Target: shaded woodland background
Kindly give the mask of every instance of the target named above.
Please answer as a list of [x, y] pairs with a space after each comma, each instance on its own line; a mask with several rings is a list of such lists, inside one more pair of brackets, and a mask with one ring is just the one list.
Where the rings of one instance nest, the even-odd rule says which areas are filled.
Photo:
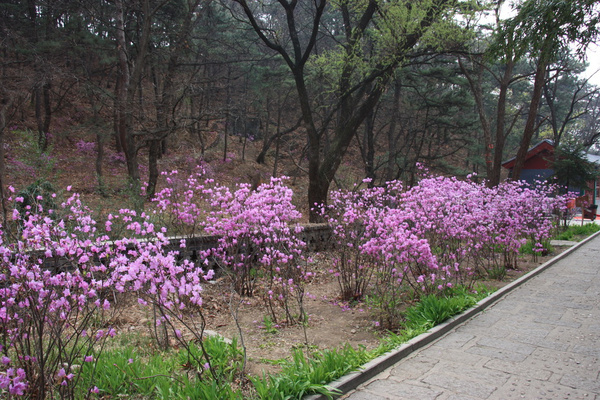
[[557, 147], [595, 151], [600, 131], [600, 91], [580, 75], [586, 69], [585, 48], [597, 40], [600, 8], [595, 1], [528, 0], [519, 2], [509, 18], [500, 18], [510, 7], [500, 2], [429, 0], [414, 1], [342, 0], [334, 1], [168, 0], [12, 0], [0, 2], [0, 193], [4, 205], [7, 184], [19, 187], [47, 181], [57, 186], [80, 179], [97, 194], [113, 196], [145, 186], [149, 198], [160, 185], [160, 172], [170, 168], [192, 168], [198, 164], [238, 182], [260, 183], [270, 176], [289, 175], [305, 183], [298, 188], [306, 211], [314, 202], [325, 202], [330, 187], [348, 187], [369, 177], [371, 186], [402, 178], [410, 186], [420, 163], [439, 173], [463, 176], [475, 172], [492, 186], [503, 180], [501, 162], [517, 154], [522, 160], [528, 147], [539, 139], [552, 139]]

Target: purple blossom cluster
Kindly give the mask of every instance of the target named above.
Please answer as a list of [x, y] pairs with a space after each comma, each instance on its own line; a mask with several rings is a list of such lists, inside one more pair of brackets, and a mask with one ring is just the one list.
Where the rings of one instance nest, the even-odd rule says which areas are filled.
[[303, 228], [298, 223], [301, 215], [292, 203], [293, 191], [285, 185], [286, 177], [274, 178], [253, 190], [250, 184], [242, 183], [231, 189], [206, 178], [204, 169], [198, 165], [195, 172], [183, 179], [177, 170], [164, 174], [166, 186], [155, 196], [156, 214], [164, 217], [166, 225], [173, 226], [179, 235], [190, 236], [201, 231], [219, 237], [218, 246], [200, 253], [200, 259], [210, 260], [219, 267], [218, 273], [227, 275], [231, 280], [235, 292], [240, 296], [262, 296], [274, 322], [285, 320], [290, 323], [296, 322], [304, 317], [301, 304], [304, 294], [303, 282], [311, 275], [305, 271], [302, 255], [305, 244], [298, 237]]
[[239, 184], [234, 191], [221, 185], [205, 191], [210, 200], [211, 211], [207, 217], [206, 232], [220, 237], [218, 246], [207, 251], [204, 256], [214, 258], [225, 272], [231, 275], [235, 290], [240, 296], [253, 296], [258, 287], [274, 321], [285, 319], [289, 324], [305, 318], [302, 304], [304, 293], [304, 282], [309, 276], [302, 261], [302, 254], [305, 244], [298, 236], [304, 228], [297, 223], [301, 216], [292, 203], [292, 190], [284, 185], [285, 177], [274, 178], [252, 190], [250, 184]]
[[505, 182], [494, 188], [469, 180], [427, 175], [413, 188], [404, 191], [400, 182], [390, 182], [384, 187], [332, 192], [330, 206], [321, 208], [321, 212], [332, 228], [336, 249], [336, 256], [330, 272], [338, 278], [342, 300], [359, 300], [368, 296], [377, 299], [374, 308], [379, 309], [381, 326], [389, 326], [393, 320], [397, 320], [399, 305], [407, 299], [441, 291], [456, 284], [470, 285], [477, 276], [486, 275], [490, 269], [499, 266], [514, 269], [520, 248], [528, 239], [533, 242], [537, 251], [541, 251], [543, 241], [548, 238], [558, 215], [565, 210], [566, 196], [554, 196], [557, 187], [542, 185], [530, 187], [520, 182]]
[[[96, 363], [105, 341], [116, 334], [109, 322], [121, 305], [120, 293], [133, 294], [141, 306], [151, 306], [157, 332], [162, 331], [163, 344], [169, 344], [168, 334], [184, 346], [189, 338], [200, 339], [205, 326], [202, 311], [202, 284], [214, 274], [189, 260], [181, 260], [177, 251], [167, 250], [167, 228], [154, 226], [160, 217], [178, 233], [189, 236], [202, 232], [219, 236], [218, 246], [199, 255], [205, 267], [212, 261], [230, 280], [237, 296], [261, 296], [275, 324], [303, 322], [307, 319], [303, 306], [306, 282], [312, 277], [302, 256], [306, 245], [299, 237], [301, 216], [292, 203], [292, 190], [285, 185], [286, 177], [275, 178], [253, 190], [250, 184], [239, 184], [233, 189], [213, 183], [200, 167], [191, 175], [182, 179], [177, 171], [164, 174], [165, 186], [155, 197], [156, 212], [146, 214], [123, 208], [99, 225], [75, 193], [55, 210], [45, 210], [42, 195], [27, 205], [22, 197], [14, 197], [15, 207], [10, 223], [0, 229], [0, 395], [43, 398], [50, 393], [71, 398], [77, 385], [85, 385], [88, 391], [97, 392], [94, 382], [81, 382], [76, 368], [84, 363]], [[371, 298], [370, 310], [377, 313], [379, 326], [388, 328], [398, 321], [402, 303], [424, 293], [435, 293], [457, 284], [471, 285], [473, 278], [495, 266], [514, 267], [520, 247], [529, 239], [541, 250], [541, 242], [548, 237], [558, 211], [563, 213], [567, 198], [554, 195], [556, 187], [527, 187], [520, 183], [505, 183], [490, 189], [483, 183], [446, 177], [424, 176], [417, 185], [406, 190], [400, 182], [390, 182], [384, 187], [331, 192], [331, 204], [320, 211], [332, 227], [336, 256], [329, 272], [338, 278], [343, 303]], [[211, 362], [208, 358], [195, 360], [201, 365]]]
[[83, 154], [86, 155], [93, 155], [95, 152], [96, 143], [94, 142], [87, 142], [82, 139], [75, 144], [75, 145], [78, 151]]
[[[83, 206], [77, 194], [73, 194], [58, 210], [44, 210], [41, 195], [36, 204], [24, 206], [25, 211], [12, 213], [11, 226], [3, 227], [0, 233], [0, 351], [3, 356], [0, 366], [0, 394], [21, 395], [43, 399], [50, 393], [58, 393], [62, 396], [72, 397], [76, 385], [80, 384], [76, 367], [85, 362], [95, 363], [104, 341], [115, 335], [116, 331], [108, 323], [122, 304], [117, 301], [119, 292], [133, 293], [142, 305], [152, 306], [156, 314], [156, 324], [168, 326], [176, 337], [181, 337], [180, 325], [194, 331], [194, 326], [187, 323], [200, 313], [202, 282], [212, 277], [212, 271], [205, 272], [189, 261], [177, 262], [176, 252], [167, 252], [164, 247], [168, 242], [165, 236], [166, 228], [156, 229], [147, 215], [124, 209], [115, 215], [110, 215], [105, 225], [100, 227], [91, 216], [90, 210]], [[115, 225], [123, 226], [123, 237], [113, 240], [109, 237]], [[23, 202], [23, 198], [15, 197], [15, 203]]]
[[182, 177], [178, 170], [162, 173], [165, 183], [165, 187], [156, 194], [153, 200], [155, 204], [156, 208], [155, 214], [159, 215], [163, 224], [170, 227], [171, 233], [184, 236], [190, 237], [203, 231], [206, 223], [206, 214], [208, 205], [207, 200], [208, 191], [214, 184], [213, 180], [205, 178], [205, 170], [202, 166], [197, 166], [194, 172], [186, 177]]

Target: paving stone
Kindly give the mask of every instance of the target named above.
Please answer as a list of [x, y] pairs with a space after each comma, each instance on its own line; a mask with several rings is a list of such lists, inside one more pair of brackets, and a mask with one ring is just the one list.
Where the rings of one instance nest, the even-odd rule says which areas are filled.
[[500, 349], [496, 347], [482, 346], [477, 345], [470, 348], [466, 350], [466, 352], [480, 355], [485, 356], [489, 358], [500, 359], [509, 361], [520, 362], [526, 359], [527, 355]]
[[422, 355], [430, 359], [437, 360], [441, 363], [446, 363], [451, 362], [470, 365], [483, 365], [484, 362], [487, 361], [487, 357], [483, 357], [480, 355], [466, 352], [460, 349], [447, 349], [441, 346], [432, 346], [420, 352]]
[[457, 373], [441, 372], [433, 373], [421, 380], [434, 388], [438, 388], [448, 390], [458, 395], [464, 395], [484, 399], [488, 397], [496, 390], [497, 386], [489, 380], [483, 379], [479, 380], [471, 375], [463, 375], [462, 370], [454, 371]]
[[398, 363], [390, 369], [390, 377], [395, 378], [393, 379], [415, 380], [421, 377], [435, 366], [440, 361], [437, 359], [433, 359], [424, 355], [421, 351], [416, 356], [406, 359], [407, 362]]
[[586, 390], [574, 389], [568, 386], [550, 383], [546, 381], [541, 381], [526, 379], [519, 377], [513, 377], [511, 380], [494, 392], [488, 399], [493, 400], [518, 399], [536, 400], [577, 399], [595, 399], [595, 394]]
[[600, 357], [600, 348], [598, 348], [598, 343], [596, 342], [595, 344], [585, 345], [574, 345], [572, 348], [572, 352], [581, 354], [589, 356]]
[[483, 365], [470, 365], [467, 363], [462, 363], [457, 368], [456, 363], [443, 362], [438, 363], [434, 369], [432, 369], [431, 374], [435, 374], [441, 371], [448, 371], [454, 374], [459, 373], [462, 378], [466, 378], [471, 381], [476, 382], [493, 383], [494, 387], [506, 382], [510, 377], [510, 373], [498, 370], [487, 368]]
[[551, 240], [550, 243], [553, 246], [573, 246], [579, 243], [575, 241], [561, 240]]
[[452, 393], [445, 393], [441, 396], [437, 398], [435, 399], [437, 400], [481, 400], [480, 398], [468, 396], [464, 394], [460, 394], [460, 395]]
[[468, 332], [478, 337], [482, 335], [486, 335], [493, 338], [502, 338], [506, 337], [507, 333], [501, 329], [498, 329], [497, 324], [493, 324], [488, 326], [473, 325], [469, 325]]
[[546, 316], [540, 317], [536, 317], [532, 322], [539, 323], [544, 323], [555, 326], [560, 326], [577, 329], [581, 327], [581, 323], [572, 321], [563, 320], [564, 313], [562, 315], [555, 317]]
[[476, 336], [470, 332], [456, 331], [444, 338], [444, 348], [453, 349], [457, 349], [461, 348], [473, 340]]
[[511, 374], [515, 374], [524, 378], [547, 381], [551, 377], [553, 373], [550, 369], [551, 365], [550, 364], [546, 364], [542, 361], [532, 358], [528, 358], [520, 363], [497, 359], [490, 360], [483, 366], [486, 368], [502, 371]]
[[512, 333], [522, 333], [540, 338], [544, 337], [554, 329], [553, 324], [534, 322], [532, 317], [538, 313], [532, 313], [529, 315], [525, 313], [520, 314], [521, 319], [508, 320], [497, 324], [497, 327]]
[[539, 339], [534, 336], [530, 336], [523, 334], [519, 334], [517, 335], [513, 335], [511, 338], [517, 341], [528, 344], [533, 345], [537, 347], [542, 347], [558, 351], [567, 351], [570, 346], [569, 344], [561, 341], [546, 339], [547, 338]]
[[386, 397], [378, 395], [368, 391], [364, 390], [365, 391], [361, 391], [355, 392], [341, 398], [341, 399], [354, 400], [389, 400], [393, 398], [391, 397]]
[[[381, 381], [383, 380], [377, 380], [365, 386], [365, 390], [368, 392], [385, 399], [420, 399], [424, 400], [431, 399], [436, 399], [442, 392], [441, 390], [404, 382], [398, 382], [391, 380]], [[348, 400], [355, 400], [357, 399], [351, 396]]]
[[522, 311], [523, 307], [528, 306], [521, 301], [522, 300], [516, 299], [503, 299], [492, 306], [488, 312], [488, 314], [493, 314], [489, 311], [493, 311], [495, 313], [506, 313], [511, 315], [518, 314]]
[[534, 351], [536, 347], [514, 341], [515, 340], [490, 338], [485, 337], [477, 340], [477, 344], [480, 346], [485, 346], [516, 353], [521, 354], [529, 355]]
[[597, 373], [595, 378], [591, 379], [588, 377], [583, 376], [579, 374], [566, 374], [560, 379], [559, 383], [565, 386], [571, 387], [571, 388], [583, 390], [587, 392], [591, 392], [596, 394], [600, 394], [600, 382], [598, 381], [598, 377]]
[[413, 355], [397, 364], [344, 399], [353, 400], [412, 399], [460, 400], [485, 399], [600, 399], [600, 259], [600, 237], [599, 235], [502, 298], [492, 306]]
[[492, 313], [488, 310], [478, 315], [466, 323], [465, 325], [458, 327], [456, 331], [459, 332], [466, 330], [466, 331], [471, 332], [473, 328], [480, 327], [488, 328], [492, 326], [498, 322], [502, 320], [503, 316], [501, 313]]
[[539, 348], [527, 359], [527, 363], [534, 363], [537, 359], [543, 367], [553, 372], [557, 377], [557, 379], [550, 379], [558, 382], [563, 375], [578, 375], [587, 379], [596, 379], [600, 370], [600, 363], [597, 357], [587, 355], [578, 353], [554, 351], [549, 349]]

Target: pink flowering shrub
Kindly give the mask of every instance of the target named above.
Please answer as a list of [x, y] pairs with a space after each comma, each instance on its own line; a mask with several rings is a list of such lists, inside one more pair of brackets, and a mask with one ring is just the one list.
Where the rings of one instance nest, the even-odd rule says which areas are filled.
[[422, 293], [427, 294], [435, 292], [443, 285], [444, 276], [440, 273], [438, 263], [430, 248], [429, 242], [423, 238], [419, 238], [414, 232], [406, 217], [403, 209], [388, 209], [377, 218], [373, 218], [368, 222], [366, 230], [372, 232], [369, 236], [369, 240], [361, 246], [361, 251], [370, 257], [374, 271], [374, 278], [372, 284], [367, 293], [367, 299], [371, 306], [380, 327], [388, 329], [398, 328], [401, 321], [402, 305]]
[[241, 296], [254, 296], [258, 288], [274, 321], [284, 319], [292, 323], [302, 317], [303, 312], [298, 312], [304, 293], [303, 283], [308, 277], [302, 262], [302, 251], [305, 245], [298, 237], [303, 229], [297, 222], [301, 216], [292, 203], [292, 191], [284, 185], [285, 177], [275, 178], [252, 191], [250, 184], [241, 184], [234, 190], [216, 184], [210, 179], [204, 179], [204, 168], [198, 167], [196, 172], [184, 180], [176, 170], [165, 174], [166, 186], [155, 196], [156, 213], [170, 226], [174, 226], [177, 233], [190, 236], [200, 231], [220, 237], [217, 248], [201, 252], [200, 259], [210, 260], [218, 266], [220, 273], [226, 273], [232, 280], [234, 291]]
[[95, 142], [87, 142], [82, 139], [76, 143], [76, 147], [79, 152], [85, 155], [93, 155], [95, 151], [95, 146], [96, 146]]
[[[4, 229], [0, 236], [0, 348], [3, 355], [0, 371], [0, 394], [21, 395], [43, 399], [51, 393], [58, 393], [62, 397], [71, 397], [77, 385], [93, 386], [93, 382], [80, 382], [76, 367], [86, 363], [95, 363], [106, 339], [116, 334], [109, 323], [122, 304], [119, 293], [131, 293], [138, 297], [139, 305], [151, 307], [163, 339], [168, 342], [168, 333], [185, 346], [190, 338], [201, 339], [204, 327], [202, 313], [201, 282], [212, 277], [212, 271], [205, 272], [189, 261], [177, 262], [177, 252], [164, 250], [167, 242], [164, 228], [156, 229], [147, 215], [124, 209], [116, 215], [110, 215], [105, 225], [98, 227], [89, 210], [83, 206], [75, 193], [56, 210], [44, 210], [40, 203], [25, 206], [23, 211], [14, 210], [12, 217], [18, 237]], [[115, 226], [119, 226], [124, 236], [109, 240]]]
[[155, 205], [156, 209], [154, 213], [160, 217], [161, 224], [165, 226], [169, 226], [171, 234], [190, 237], [203, 231], [205, 224], [207, 203], [205, 190], [213, 186], [213, 180], [205, 178], [205, 171], [203, 167], [197, 166], [195, 171], [187, 177], [181, 177], [178, 171], [174, 170], [170, 172], [162, 172], [165, 182], [164, 188], [157, 193], [152, 201]]
[[203, 322], [201, 312], [202, 300], [201, 296], [202, 282], [213, 278], [213, 270], [206, 271], [188, 260], [177, 261], [178, 252], [166, 251], [165, 247], [169, 242], [165, 235], [166, 229], [162, 228], [157, 231], [146, 214], [137, 215], [134, 210], [120, 210], [119, 215], [110, 215], [108, 220], [126, 227], [123, 237], [112, 242], [110, 246], [105, 247], [100, 257], [110, 272], [108, 279], [112, 288], [119, 293], [132, 293], [137, 296], [139, 305], [152, 307], [156, 328], [154, 332], [156, 338], [163, 347], [168, 347], [170, 331], [177, 341], [182, 341], [181, 326], [186, 327], [185, 331], [196, 339], [200, 339], [205, 325], [196, 325]]
[[403, 207], [413, 213], [412, 221], [417, 235], [427, 239], [436, 256], [447, 281], [463, 284], [467, 284], [478, 274], [486, 274], [491, 268], [498, 267], [515, 268], [517, 256], [522, 245], [530, 238], [540, 247], [542, 241], [549, 237], [551, 229], [556, 220], [556, 210], [565, 203], [565, 197], [552, 195], [556, 189], [551, 186], [541, 185], [534, 188], [527, 187], [521, 182], [505, 182], [491, 189], [485, 186], [485, 182], [477, 183], [469, 180], [461, 181], [455, 178], [439, 177], [426, 177], [402, 196]]
[[[301, 216], [292, 203], [292, 190], [283, 184], [285, 178], [272, 178], [269, 183], [263, 184], [253, 191], [250, 184], [240, 184], [234, 192], [223, 185], [204, 191], [210, 199], [212, 210], [207, 218], [206, 232], [220, 237], [218, 246], [205, 252], [204, 256], [213, 258], [225, 273], [230, 275], [236, 292], [241, 296], [254, 296], [258, 288], [272, 316], [274, 323], [282, 318], [291, 323], [304, 318], [304, 313], [301, 305], [304, 294], [304, 282], [308, 277], [301, 258], [305, 243], [297, 237], [303, 229], [297, 222]], [[283, 315], [279, 316], [278, 309]]]
[[398, 318], [398, 306], [408, 298], [442, 291], [457, 284], [470, 286], [475, 278], [482, 276], [487, 277], [494, 268], [515, 268], [520, 248], [530, 239], [535, 244], [537, 251], [541, 251], [545, 240], [550, 237], [552, 227], [566, 206], [566, 196], [554, 196], [556, 187], [544, 185], [529, 188], [521, 182], [507, 182], [490, 189], [483, 183], [440, 176], [425, 175], [415, 186], [404, 192], [399, 182], [389, 182], [386, 188], [363, 189], [354, 192], [338, 191], [332, 193], [330, 206], [321, 210], [332, 229], [336, 255], [334, 265], [330, 272], [336, 275], [340, 284], [341, 297], [347, 300], [369, 296], [382, 326], [391, 327]]
[[332, 229], [332, 243], [334, 251], [333, 264], [328, 272], [336, 276], [340, 289], [341, 301], [362, 300], [366, 289], [371, 281], [374, 271], [373, 265], [378, 255], [364, 250], [363, 245], [371, 240], [376, 233], [376, 228], [368, 229], [370, 222], [378, 221], [382, 219], [380, 215], [387, 206], [388, 196], [384, 187], [356, 189], [352, 191], [336, 191], [332, 192], [329, 206], [320, 208], [320, 212]]
[[94, 223], [88, 213], [75, 194], [62, 207], [64, 218], [49, 218], [53, 213], [38, 207], [27, 206], [27, 211], [21, 214], [15, 209], [12, 215], [13, 220], [20, 228], [20, 240], [8, 241], [11, 237], [5, 229], [1, 233], [0, 253], [2, 258], [0, 266], [0, 349], [3, 355], [1, 369], [0, 391], [16, 395], [27, 395], [33, 398], [44, 398], [50, 392], [56, 392], [69, 397], [78, 381], [73, 367], [84, 362], [84, 357], [109, 336], [113, 335], [115, 331], [95, 322], [109, 320], [112, 314], [108, 286], [102, 266], [93, 263], [103, 237], [96, 235]]

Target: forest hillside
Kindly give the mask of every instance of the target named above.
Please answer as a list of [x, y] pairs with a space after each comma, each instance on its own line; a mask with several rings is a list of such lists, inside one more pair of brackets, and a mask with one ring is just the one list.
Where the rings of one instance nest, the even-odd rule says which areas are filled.
[[599, 5], [589, 0], [565, 2], [526, 0], [515, 4], [509, 18], [503, 18], [503, 2], [481, 5], [468, 1], [331, 1], [173, 0], [99, 1], [37, 0], [25, 2], [11, 0], [0, 3], [0, 68], [0, 195], [4, 200], [8, 184], [20, 190], [46, 181], [58, 190], [70, 185], [85, 196], [119, 205], [144, 186], [147, 199], [161, 188], [161, 173], [175, 168], [190, 171], [198, 165], [227, 184], [246, 182], [255, 185], [279, 174], [291, 176], [299, 205], [311, 220], [318, 219], [308, 205], [326, 202], [330, 188], [349, 188], [368, 177], [374, 186], [399, 178], [411, 187], [419, 164], [436, 172], [459, 177], [474, 173], [495, 185], [505, 178], [501, 161], [517, 155], [514, 178], [518, 178], [526, 149], [540, 139], [550, 139], [558, 146], [593, 151], [600, 133], [598, 122], [600, 103], [599, 89], [580, 76], [586, 67], [585, 49], [597, 40]]

